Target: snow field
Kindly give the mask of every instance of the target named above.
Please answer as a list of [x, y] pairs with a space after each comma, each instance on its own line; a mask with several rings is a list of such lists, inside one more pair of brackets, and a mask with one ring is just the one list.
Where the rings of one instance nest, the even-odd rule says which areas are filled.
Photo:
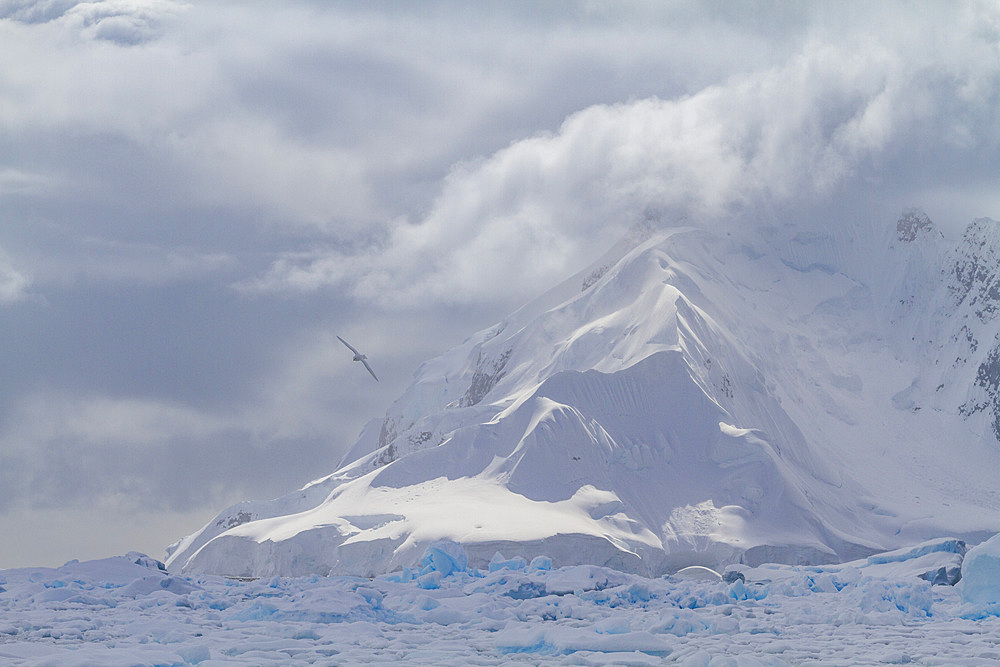
[[469, 569], [461, 546], [443, 541], [430, 546], [417, 566], [374, 578], [334, 577], [269, 578], [244, 581], [208, 575], [179, 577], [160, 570], [156, 562], [136, 554], [48, 569], [0, 570], [0, 663], [13, 665], [360, 664], [490, 665], [495, 664], [648, 665], [751, 665], [854, 664], [1000, 665], [1000, 601], [991, 597], [997, 586], [994, 558], [1000, 553], [1000, 540], [993, 540], [968, 553], [981, 555], [964, 563], [965, 588], [932, 584], [918, 575], [956, 564], [958, 540], [940, 540], [846, 564], [817, 567], [774, 565], [729, 568], [722, 581], [674, 576], [651, 579], [592, 565], [553, 567], [551, 560], [495, 557], [486, 569]]

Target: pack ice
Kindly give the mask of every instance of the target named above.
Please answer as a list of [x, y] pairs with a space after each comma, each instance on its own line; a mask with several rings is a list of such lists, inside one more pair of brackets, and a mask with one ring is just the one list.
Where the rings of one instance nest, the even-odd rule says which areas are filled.
[[461, 543], [469, 567], [485, 567], [496, 552], [527, 561], [544, 552], [559, 566], [589, 564], [655, 577], [688, 566], [840, 563], [947, 535], [978, 543], [1000, 529], [1000, 442], [1000, 222], [975, 220], [960, 239], [947, 240], [921, 210], [911, 210], [885, 228], [849, 224], [827, 233], [807, 233], [794, 226], [707, 229], [645, 220], [596, 263], [513, 314], [418, 369], [413, 382], [382, 419], [370, 422], [335, 472], [277, 500], [239, 502], [169, 549], [169, 571], [237, 576], [375, 575], [414, 565], [434, 541]]
[[[233, 579], [210, 574], [182, 575], [166, 573], [159, 562], [139, 554], [48, 568], [0, 569], [0, 663], [17, 667], [104, 665], [436, 665], [682, 665], [686, 667], [744, 667], [847, 664], [1000, 665], [1000, 595], [996, 582], [1000, 543], [995, 539], [967, 551], [964, 541], [944, 538], [846, 563], [816, 566], [732, 565], [721, 575], [698, 565], [666, 577], [648, 578], [594, 565], [554, 566], [551, 557], [519, 558], [495, 554], [485, 568], [470, 568], [464, 547], [452, 541], [432, 542], [414, 567], [371, 578], [306, 576]], [[960, 570], [961, 586], [933, 585], [955, 575]]]

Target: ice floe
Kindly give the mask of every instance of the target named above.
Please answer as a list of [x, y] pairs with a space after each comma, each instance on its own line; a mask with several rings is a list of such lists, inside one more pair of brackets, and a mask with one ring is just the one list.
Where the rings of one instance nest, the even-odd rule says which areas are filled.
[[[469, 567], [465, 550], [455, 542], [437, 541], [411, 566], [377, 577], [274, 577], [247, 579], [166, 573], [156, 560], [137, 554], [51, 568], [0, 569], [0, 663], [13, 665], [368, 664], [486, 665], [493, 664], [651, 665], [655, 664], [708, 665], [897, 664], [1000, 665], [1000, 537], [967, 551], [959, 539], [942, 539], [848, 563], [817, 566], [776, 565], [730, 566], [720, 578], [699, 570], [652, 578], [592, 565], [560, 566], [544, 555], [529, 560], [497, 553], [485, 568]], [[936, 585], [925, 574], [957, 565], [963, 578], [960, 586]]]

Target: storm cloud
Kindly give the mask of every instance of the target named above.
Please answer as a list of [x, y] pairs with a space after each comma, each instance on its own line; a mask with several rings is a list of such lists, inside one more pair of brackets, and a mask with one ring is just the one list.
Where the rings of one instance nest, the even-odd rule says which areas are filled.
[[[0, 567], [142, 549], [154, 554], [232, 501], [276, 496], [331, 471], [367, 420], [380, 417], [420, 364], [590, 262], [647, 212], [696, 224], [751, 224], [762, 215], [797, 224], [835, 225], [859, 216], [887, 222], [905, 206], [922, 206], [936, 222], [957, 229], [978, 215], [1000, 216], [1000, 124], [1000, 13], [995, 4], [688, 2], [421, 3], [235, 2], [0, 0], [0, 525], [24, 536], [0, 546]], [[336, 337], [338, 333], [368, 352], [382, 383], [357, 372]], [[95, 526], [59, 531], [31, 527], [61, 514]]]

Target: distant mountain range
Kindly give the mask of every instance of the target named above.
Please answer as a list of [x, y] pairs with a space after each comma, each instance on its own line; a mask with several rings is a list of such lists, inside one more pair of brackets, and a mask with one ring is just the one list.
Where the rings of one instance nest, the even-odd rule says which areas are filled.
[[709, 230], [646, 219], [599, 261], [495, 325], [418, 368], [413, 383], [380, 420], [370, 422], [337, 471], [277, 500], [238, 503], [168, 550], [170, 570], [235, 575], [374, 574], [413, 564], [432, 540], [460, 540], [474, 563], [488, 561], [498, 549], [507, 556], [549, 554], [558, 565], [593, 563], [654, 576], [694, 564], [718, 567], [731, 562], [819, 563], [846, 560], [944, 535], [976, 541], [1000, 530], [1000, 222], [975, 220], [960, 239], [950, 242], [920, 210], [909, 210], [892, 226], [848, 225], [820, 233], [789, 225]]

